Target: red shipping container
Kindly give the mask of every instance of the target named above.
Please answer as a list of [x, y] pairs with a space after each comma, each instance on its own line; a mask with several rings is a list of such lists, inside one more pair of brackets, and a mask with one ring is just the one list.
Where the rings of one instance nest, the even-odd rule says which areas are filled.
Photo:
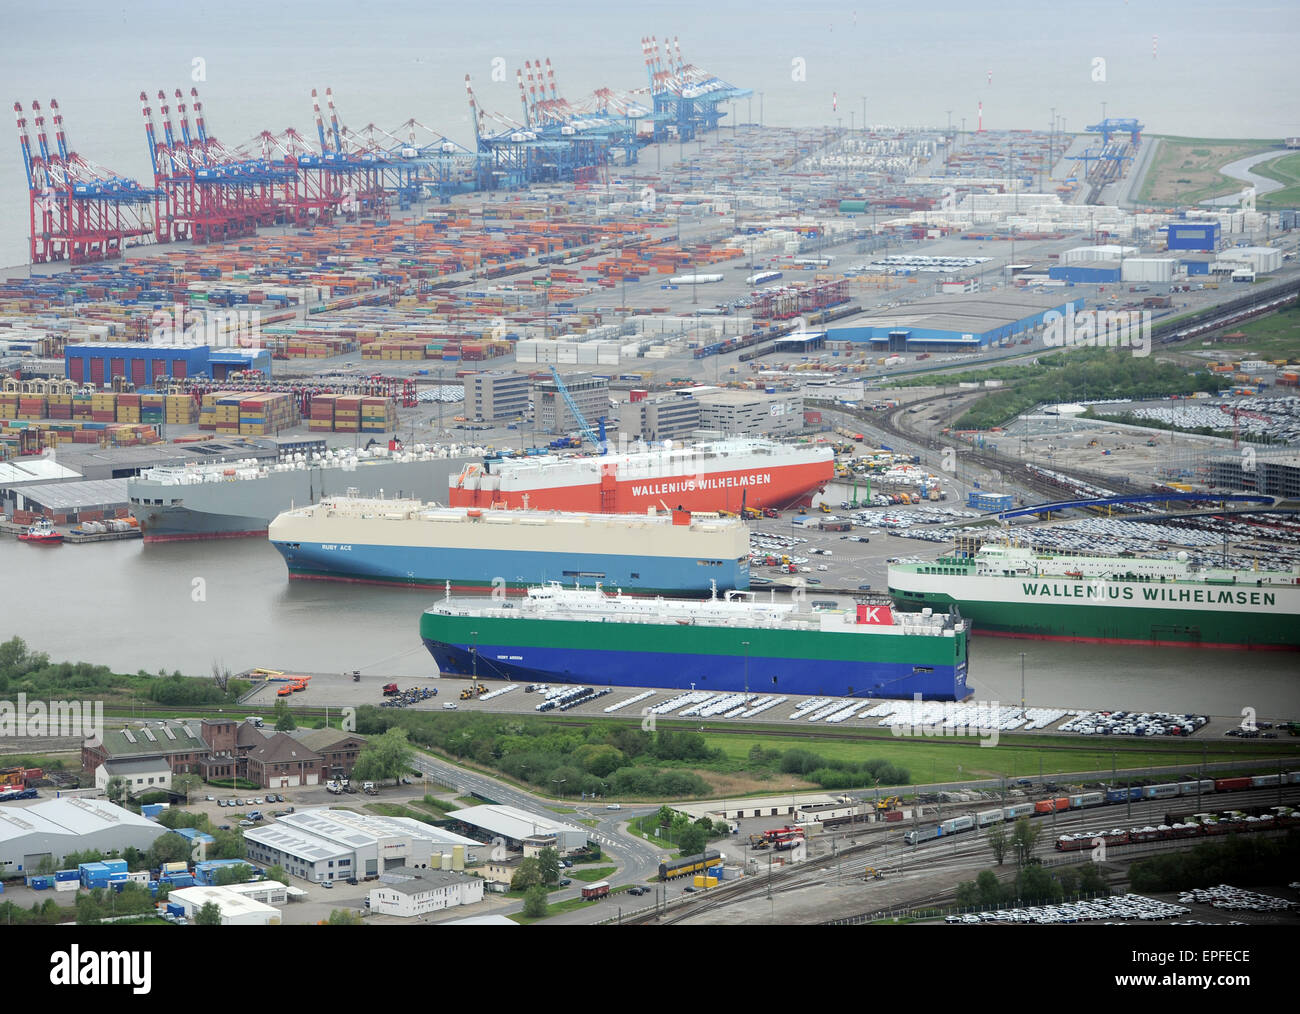
[[147, 386], [148, 382], [147, 377], [147, 362], [143, 359], [133, 359], [131, 363], [131, 379], [137, 388]]
[[78, 357], [68, 357], [67, 361], [69, 378], [75, 382], [80, 383], [84, 382], [84, 375], [85, 365], [84, 360]]

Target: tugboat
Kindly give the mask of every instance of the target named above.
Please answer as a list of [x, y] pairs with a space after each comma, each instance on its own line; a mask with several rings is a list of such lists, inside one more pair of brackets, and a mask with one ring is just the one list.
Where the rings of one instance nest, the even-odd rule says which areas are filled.
[[48, 518], [41, 517], [22, 534], [18, 536], [18, 540], [32, 543], [57, 545], [63, 543], [64, 535], [56, 531]]

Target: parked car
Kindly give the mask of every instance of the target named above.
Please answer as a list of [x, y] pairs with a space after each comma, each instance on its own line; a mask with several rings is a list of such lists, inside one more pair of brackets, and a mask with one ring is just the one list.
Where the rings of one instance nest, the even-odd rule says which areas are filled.
[[566, 887], [572, 885], [572, 879], [564, 878], [559, 881], [559, 887]]
[[332, 889], [334, 885], [332, 881], [328, 881], [321, 882], [321, 886], [326, 889]]

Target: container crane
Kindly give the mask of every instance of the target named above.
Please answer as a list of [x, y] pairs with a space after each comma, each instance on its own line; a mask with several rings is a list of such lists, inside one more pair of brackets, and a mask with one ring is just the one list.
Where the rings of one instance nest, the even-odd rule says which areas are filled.
[[568, 390], [555, 367], [551, 366], [550, 371], [560, 394], [574, 417], [580, 430], [586, 439], [596, 446], [602, 455], [608, 452], [608, 445], [605, 434], [605, 416], [598, 419], [599, 435], [594, 431], [581, 412]]

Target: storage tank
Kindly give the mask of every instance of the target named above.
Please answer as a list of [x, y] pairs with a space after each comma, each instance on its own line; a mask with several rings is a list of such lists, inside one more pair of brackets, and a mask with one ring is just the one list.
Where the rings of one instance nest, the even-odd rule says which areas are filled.
[[465, 845], [457, 844], [453, 846], [451, 857], [451, 869], [458, 871], [463, 871], [465, 867]]

